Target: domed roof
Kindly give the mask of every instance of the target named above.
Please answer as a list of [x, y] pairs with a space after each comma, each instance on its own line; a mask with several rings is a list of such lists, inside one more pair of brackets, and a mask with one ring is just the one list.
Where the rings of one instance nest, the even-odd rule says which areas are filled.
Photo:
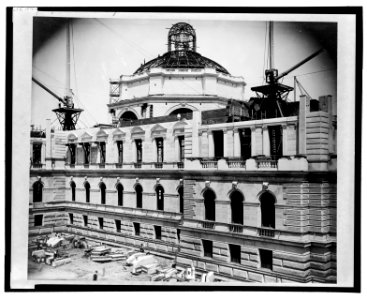
[[172, 51], [168, 52], [163, 55], [156, 58], [140, 66], [134, 73], [135, 74], [143, 72], [148, 71], [152, 68], [158, 68], [156, 67], [167, 68], [180, 68], [184, 69], [191, 68], [213, 68], [217, 71], [226, 74], [230, 74], [227, 70], [219, 64], [212, 60], [203, 56], [196, 52], [187, 50], [185, 51]]
[[229, 74], [229, 72], [218, 63], [203, 56], [196, 52], [196, 34], [194, 28], [189, 24], [182, 22], [180, 22], [173, 25], [170, 29], [168, 35], [168, 52], [148, 62], [141, 65], [134, 73], [135, 74], [142, 72], [148, 71], [152, 68], [160, 67], [163, 68], [180, 68], [184, 69], [191, 68], [213, 68], [218, 72]]

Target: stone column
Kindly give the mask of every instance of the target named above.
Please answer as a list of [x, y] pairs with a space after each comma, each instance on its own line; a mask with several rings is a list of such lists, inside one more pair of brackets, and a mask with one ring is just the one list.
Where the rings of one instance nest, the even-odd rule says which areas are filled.
[[288, 125], [286, 124], [282, 124], [282, 148], [283, 156], [288, 156], [290, 155], [288, 149], [289, 149], [288, 142]]
[[213, 133], [214, 132], [210, 131], [208, 133], [208, 148], [209, 154], [208, 152], [210, 158], [214, 157], [214, 144]]
[[234, 128], [233, 133], [234, 133], [233, 137], [234, 143], [233, 142], [234, 148], [234, 157], [241, 157], [241, 150], [240, 137], [238, 128]]
[[199, 132], [200, 142], [200, 149], [199, 156], [202, 157], [207, 157], [209, 156], [208, 147], [208, 133], [205, 131], [203, 131], [200, 137], [200, 133]]
[[298, 155], [306, 155], [306, 117], [307, 115], [310, 111], [310, 99], [308, 99], [305, 95], [301, 95], [303, 96], [300, 96], [299, 106], [299, 110], [298, 141]]
[[44, 164], [45, 164], [46, 150], [46, 146], [45, 142], [42, 143], [41, 154], [41, 163]]
[[262, 154], [267, 157], [271, 156], [270, 155], [270, 141], [268, 129], [267, 125], [262, 127], [262, 131], [263, 149]]
[[293, 124], [287, 124], [287, 155], [292, 156], [296, 155], [297, 153], [297, 136], [296, 125], [295, 123]]
[[45, 156], [46, 164], [46, 168], [50, 169], [51, 167], [52, 148], [51, 131], [51, 119], [47, 119], [46, 122], [46, 147], [45, 152], [46, 150]]
[[174, 146], [175, 160], [178, 161], [179, 161], [179, 155], [180, 149], [178, 136], [175, 136], [174, 139]]
[[223, 156], [226, 157], [231, 157], [233, 151], [231, 151], [233, 147], [233, 141], [232, 130], [224, 129], [223, 132]]

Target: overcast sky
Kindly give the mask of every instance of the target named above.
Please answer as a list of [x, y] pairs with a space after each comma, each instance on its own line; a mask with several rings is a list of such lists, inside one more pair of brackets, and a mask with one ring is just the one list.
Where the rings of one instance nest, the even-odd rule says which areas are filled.
[[[186, 21], [194, 27], [197, 37], [197, 52], [219, 63], [234, 76], [242, 76], [247, 84], [244, 97], [248, 99], [253, 95], [250, 88], [262, 84], [266, 58], [265, 38], [266, 34], [266, 22], [219, 20], [198, 20], [192, 14], [190, 19], [184, 17], [176, 20], [152, 19], [73, 19], [72, 24], [73, 34], [71, 72], [71, 86], [76, 97], [75, 102], [76, 106], [84, 109], [78, 127], [92, 126], [97, 123], [111, 123], [106, 104], [109, 102], [109, 78], [117, 78], [121, 75], [131, 75], [144, 61], [148, 61], [167, 51], [167, 36], [169, 28], [177, 22]], [[283, 83], [292, 86], [295, 75], [313, 99], [323, 95], [332, 95], [336, 98], [336, 26], [332, 24], [323, 24], [274, 22], [274, 62], [280, 74], [322, 47], [328, 49], [321, 54], [284, 78]], [[34, 33], [33, 75], [62, 97], [65, 93], [66, 63], [66, 30], [64, 24], [57, 19], [44, 19], [35, 21]], [[58, 106], [58, 101], [33, 83], [32, 88], [32, 124], [44, 128], [46, 118], [50, 118], [55, 126], [60, 126], [52, 110]], [[288, 95], [293, 102], [293, 94]]]

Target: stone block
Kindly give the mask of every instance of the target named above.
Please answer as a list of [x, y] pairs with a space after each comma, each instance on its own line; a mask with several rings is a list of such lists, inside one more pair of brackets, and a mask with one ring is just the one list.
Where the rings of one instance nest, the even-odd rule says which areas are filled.
[[238, 277], [242, 279], [246, 279], [247, 281], [248, 277], [248, 272], [246, 271], [234, 268], [233, 269], [233, 276]]
[[252, 281], [259, 282], [263, 282], [263, 275], [257, 273], [249, 272], [248, 273], [248, 279]]
[[220, 274], [224, 274], [227, 275], [232, 276], [232, 268], [228, 267], [222, 266], [219, 265], [219, 272]]
[[264, 276], [264, 282], [267, 283], [276, 283], [277, 281], [276, 277], [265, 275]]
[[206, 269], [207, 271], [211, 271], [218, 272], [218, 265], [216, 264], [210, 263], [206, 263]]

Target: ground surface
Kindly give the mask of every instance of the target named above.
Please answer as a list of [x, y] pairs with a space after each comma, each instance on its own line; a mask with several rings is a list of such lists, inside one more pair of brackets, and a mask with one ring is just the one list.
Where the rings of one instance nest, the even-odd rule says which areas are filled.
[[[34, 262], [30, 255], [28, 261], [28, 280], [81, 280], [92, 281], [94, 272], [98, 270], [98, 281], [118, 280], [125, 281], [150, 281], [151, 276], [144, 273], [137, 275], [133, 275], [129, 272], [132, 270], [132, 266], [126, 266], [124, 261], [118, 261], [102, 263], [92, 261], [88, 258], [83, 257], [84, 251], [83, 249], [70, 249], [62, 251], [71, 255], [71, 263], [55, 267], [41, 263]], [[172, 260], [159, 257], [156, 257], [162, 267], [167, 267], [172, 264]]]

